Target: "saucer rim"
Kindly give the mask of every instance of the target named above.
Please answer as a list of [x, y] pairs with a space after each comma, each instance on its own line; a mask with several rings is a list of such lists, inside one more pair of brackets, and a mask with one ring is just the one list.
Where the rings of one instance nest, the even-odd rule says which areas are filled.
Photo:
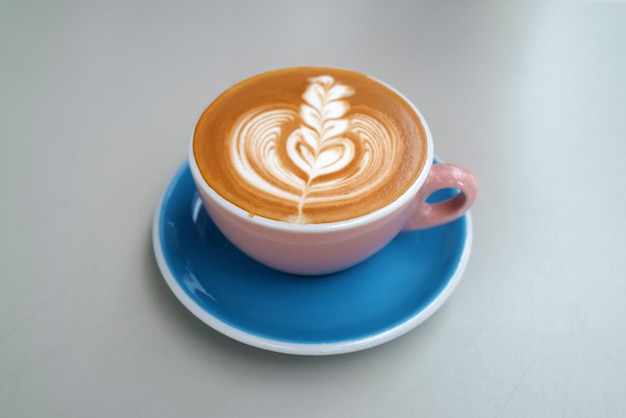
[[161, 241], [161, 219], [166, 201], [171, 192], [190, 164], [186, 161], [178, 169], [170, 179], [158, 203], [153, 216], [152, 227], [152, 237], [153, 249], [158, 267], [168, 286], [179, 301], [195, 316], [207, 325], [224, 335], [242, 343], [265, 350], [286, 354], [316, 356], [342, 354], [364, 350], [380, 345], [395, 339], [407, 333], [417, 327], [435, 313], [447, 301], [458, 285], [466, 269], [469, 259], [472, 245], [473, 231], [471, 215], [469, 211], [464, 214], [465, 222], [465, 237], [461, 254], [456, 261], [454, 271], [446, 284], [432, 300], [416, 314], [404, 321], [388, 329], [362, 338], [328, 343], [300, 343], [277, 340], [249, 333], [222, 321], [205, 310], [190, 297], [177, 280], [164, 255], [163, 245]]

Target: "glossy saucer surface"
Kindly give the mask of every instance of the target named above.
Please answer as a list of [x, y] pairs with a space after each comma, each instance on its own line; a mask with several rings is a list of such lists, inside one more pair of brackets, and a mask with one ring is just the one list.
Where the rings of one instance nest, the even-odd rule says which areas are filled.
[[[186, 162], [173, 177], [156, 211], [153, 227], [153, 244], [158, 265], [171, 290], [182, 303], [201, 320], [218, 331], [244, 343], [268, 350], [293, 354], [316, 355], [345, 353], [369, 348], [391, 340], [411, 330], [430, 316], [447, 300], [459, 281], [469, 258], [471, 242], [471, 222], [468, 214], [449, 224], [420, 231], [402, 232], [380, 252], [364, 262], [350, 269], [326, 276], [304, 277], [281, 273], [261, 265], [239, 251], [219, 232], [201, 205]], [[430, 199], [450, 198], [452, 192], [444, 189]]]

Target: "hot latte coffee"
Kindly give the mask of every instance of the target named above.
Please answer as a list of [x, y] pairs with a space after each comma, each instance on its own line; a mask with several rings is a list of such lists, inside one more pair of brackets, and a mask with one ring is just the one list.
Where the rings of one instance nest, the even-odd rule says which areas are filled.
[[403, 194], [416, 180], [426, 163], [427, 137], [423, 123], [412, 106], [393, 90], [367, 76], [349, 71], [324, 68], [293, 68], [262, 74], [241, 82], [220, 95], [203, 113], [194, 132], [193, 151], [197, 165], [205, 181], [225, 199], [253, 215], [293, 223], [326, 223], [352, 219], [383, 208]]

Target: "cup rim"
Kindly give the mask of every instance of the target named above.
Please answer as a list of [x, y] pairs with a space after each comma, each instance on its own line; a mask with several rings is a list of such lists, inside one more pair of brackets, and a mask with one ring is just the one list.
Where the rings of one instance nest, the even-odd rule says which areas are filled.
[[[414, 199], [425, 182], [433, 163], [434, 153], [434, 148], [431, 131], [423, 115], [416, 105], [402, 93], [387, 83], [372, 76], [341, 68], [331, 67], [308, 67], [303, 66], [282, 68], [257, 74], [240, 81], [214, 97], [201, 111], [191, 131], [187, 149], [189, 166], [196, 186], [215, 203], [228, 212], [247, 222], [275, 230], [300, 233], [316, 233], [349, 229], [376, 221], [392, 214]], [[426, 159], [421, 171], [416, 179], [397, 199], [385, 206], [363, 215], [356, 217], [332, 222], [303, 224], [293, 223], [269, 218], [253, 214], [229, 201], [212, 188], [204, 178], [196, 162], [193, 147], [196, 129], [201, 117], [214, 100], [231, 88], [253, 77], [258, 77], [276, 72], [302, 69], [333, 69], [360, 74], [382, 85], [398, 95], [401, 99], [405, 101], [419, 118], [426, 134]]]

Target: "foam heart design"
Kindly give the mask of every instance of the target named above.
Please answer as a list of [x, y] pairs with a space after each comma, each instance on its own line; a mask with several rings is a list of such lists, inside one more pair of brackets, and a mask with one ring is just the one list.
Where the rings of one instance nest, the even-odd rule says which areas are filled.
[[340, 171], [353, 161], [355, 153], [355, 144], [349, 139], [340, 137], [328, 142], [319, 150], [315, 149], [306, 138], [301, 129], [298, 129], [290, 135], [287, 141], [287, 152], [291, 160], [306, 176], [306, 180], [309, 184], [319, 177]]
[[[315, 200], [346, 198], [349, 193], [357, 194], [376, 185], [389, 174], [391, 163], [386, 160], [384, 150], [394, 146], [398, 137], [388, 129], [388, 125], [372, 116], [354, 113], [350, 115], [350, 104], [346, 99], [354, 94], [354, 89], [336, 82], [331, 76], [312, 77], [303, 95], [304, 103], [300, 104], [298, 111], [284, 107], [253, 109], [237, 122], [231, 155], [235, 167], [248, 183], [275, 196], [295, 202], [298, 208], [296, 222], [304, 221], [302, 213], [311, 192], [315, 190]], [[361, 161], [355, 161], [358, 155]]]

